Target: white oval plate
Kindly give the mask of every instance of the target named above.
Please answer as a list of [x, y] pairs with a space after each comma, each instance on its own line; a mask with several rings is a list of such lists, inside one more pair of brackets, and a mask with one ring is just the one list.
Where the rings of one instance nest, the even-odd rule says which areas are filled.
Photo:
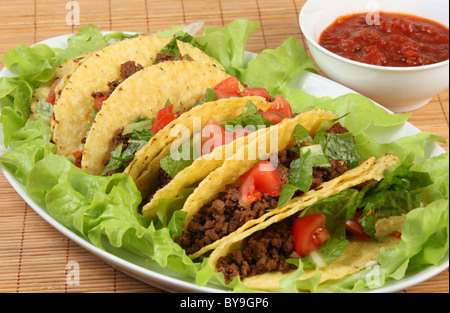
[[[56, 229], [85, 249], [115, 268], [143, 282], [169, 292], [204, 292], [215, 293], [228, 291], [212, 285], [201, 287], [196, 285], [194, 279], [180, 275], [160, 266], [155, 262], [150, 261], [122, 249], [113, 248], [105, 242], [106, 251], [98, 248], [69, 230], [51, 217], [46, 211], [33, 200], [27, 192], [25, 187], [19, 182], [15, 176], [0, 165], [0, 168], [11, 185], [30, 207], [46, 221]], [[309, 72], [296, 78], [291, 82], [290, 87], [297, 88], [318, 97], [326, 96], [334, 98], [350, 93], [356, 93], [348, 88], [321, 76]], [[381, 293], [395, 292], [413, 286], [429, 279], [440, 273], [449, 267], [449, 253], [439, 266], [430, 266], [420, 272], [408, 275], [403, 279], [370, 292]], [[421, 131], [408, 122], [399, 127], [394, 127], [382, 133], [373, 126], [367, 132], [380, 142], [388, 142], [406, 136], [417, 134]], [[64, 35], [45, 40], [41, 42], [52, 47], [65, 48], [67, 39], [71, 35]], [[440, 146], [434, 143], [430, 143], [425, 146], [426, 158], [439, 155], [445, 152]], [[0, 156], [7, 151], [3, 145], [3, 135], [2, 130], [0, 126]], [[9, 76], [14, 76], [9, 70], [3, 69], [0, 73], [0, 77]], [[246, 53], [247, 62], [257, 55], [252, 53]]]

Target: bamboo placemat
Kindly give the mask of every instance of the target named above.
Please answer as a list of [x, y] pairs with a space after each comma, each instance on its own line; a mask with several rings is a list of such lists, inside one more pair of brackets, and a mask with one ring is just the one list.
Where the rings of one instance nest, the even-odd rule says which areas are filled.
[[[267, 48], [275, 48], [290, 36], [294, 36], [306, 47], [304, 38], [298, 25], [298, 14], [306, 0], [207, 0], [167, 0], [163, 1], [151, 0], [101, 0], [97, 1], [83, 0], [74, 1], [80, 10], [80, 25], [70, 25], [65, 21], [72, 8], [68, 1], [44, 0], [22, 0], [10, 1], [0, 0], [0, 58], [10, 48], [20, 43], [30, 45], [45, 39], [64, 34], [76, 32], [81, 26], [92, 23], [106, 31], [111, 30], [133, 31], [151, 33], [166, 29], [175, 24], [203, 21], [209, 26], [223, 26], [237, 18], [246, 18], [257, 22], [262, 26], [250, 37], [247, 49], [258, 53]], [[46, 222], [30, 208], [11, 186], [0, 171], [0, 292], [142, 292], [157, 293], [163, 291], [136, 280], [111, 267], [64, 236]], [[415, 112], [410, 122], [421, 130], [438, 134], [449, 140], [449, 94], [448, 90], [434, 97], [430, 104]], [[432, 293], [449, 292], [449, 275], [447, 270], [432, 279], [402, 291], [412, 293]], [[71, 262], [76, 262], [80, 270], [79, 285], [70, 285], [65, 282]], [[448, 151], [448, 144], [443, 144], [443, 148]]]

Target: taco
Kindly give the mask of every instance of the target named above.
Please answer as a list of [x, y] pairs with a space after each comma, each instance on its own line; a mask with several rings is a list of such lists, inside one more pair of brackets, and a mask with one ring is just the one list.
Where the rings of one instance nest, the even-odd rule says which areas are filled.
[[[171, 195], [178, 192], [177, 188], [169, 187], [164, 187], [185, 168], [189, 167], [196, 159], [202, 155], [213, 153], [217, 155], [216, 151], [226, 142], [213, 142], [209, 148], [203, 145], [202, 149], [200, 136], [207, 133], [209, 128], [214, 133], [215, 127], [220, 128], [220, 124], [239, 117], [251, 106], [256, 110], [268, 111], [272, 104], [261, 97], [242, 97], [217, 100], [197, 106], [186, 112], [166, 126], [163, 130], [157, 133], [143, 149], [139, 150], [129, 167], [125, 170], [133, 179], [144, 197], [152, 199], [152, 205], [158, 198], [167, 196], [167, 190]], [[191, 147], [189, 146], [189, 153], [177, 163], [172, 156], [187, 142], [193, 145], [191, 154]], [[216, 168], [223, 162], [223, 158], [210, 156], [215, 159], [208, 163], [209, 169]], [[230, 133], [231, 139], [245, 137], [247, 133]], [[154, 213], [150, 213], [150, 206], [146, 206], [143, 213], [149, 217], [154, 217]], [[190, 134], [190, 138], [183, 138], [181, 134]], [[206, 172], [203, 170], [196, 175]], [[233, 140], [225, 140], [229, 143]], [[239, 145], [235, 141], [233, 145]], [[155, 190], [158, 191], [155, 198]], [[243, 139], [239, 142], [247, 140]]]
[[[183, 150], [173, 148], [168, 143], [169, 135], [164, 136], [163, 140], [155, 138], [154, 145], [166, 146], [158, 156], [152, 159], [152, 154], [155, 150], [150, 143], [139, 154], [127, 170], [134, 179], [142, 194], [148, 198], [148, 203], [144, 205], [142, 212], [145, 216], [152, 218], [156, 217], [159, 199], [176, 197], [181, 190], [195, 187], [211, 172], [218, 168], [230, 157], [255, 138], [267, 128], [280, 123], [285, 119], [289, 119], [293, 117], [290, 105], [280, 94], [276, 98], [256, 96], [247, 96], [247, 94], [253, 93], [261, 95], [261, 89], [253, 90], [245, 87], [245, 92], [239, 97], [226, 98], [205, 104], [188, 112], [182, 121], [174, 121], [178, 126], [183, 125], [192, 127], [192, 120], [202, 115], [203, 119], [198, 132], [194, 132], [189, 144], [190, 151], [182, 157]], [[173, 126], [167, 125], [167, 134], [172, 130]], [[135, 170], [140, 167], [145, 170]], [[217, 88], [213, 88], [216, 93]]]
[[[243, 87], [235, 76], [228, 76], [216, 69], [178, 61], [172, 68], [184, 73], [186, 76], [174, 74], [173, 78], [168, 77], [162, 84], [151, 76], [155, 74], [155, 70], [147, 69], [137, 74], [128, 81], [104, 103], [108, 105], [98, 116], [88, 138], [82, 161], [82, 168], [87, 168], [86, 164], [97, 164], [98, 169], [103, 167], [102, 175], [109, 175], [124, 171], [133, 178], [144, 199], [151, 197], [156, 190], [160, 190], [156, 199], [172, 188], [163, 188], [181, 170], [189, 166], [201, 155], [212, 153], [214, 149], [247, 135], [251, 131], [248, 127], [256, 125], [261, 128], [279, 123], [285, 118], [293, 117], [289, 103], [279, 95], [274, 99], [265, 89]], [[113, 116], [116, 111], [120, 111], [125, 98], [134, 98], [137, 86], [147, 85], [159, 90], [150, 94], [162, 94], [148, 101], [133, 101], [120, 118]], [[179, 162], [172, 159], [172, 152], [176, 152], [180, 145], [185, 145], [187, 140], [197, 150]], [[99, 140], [110, 138], [109, 151], [100, 158], [96, 150], [89, 151], [93, 147], [98, 148]], [[203, 79], [213, 75], [219, 72], [218, 78], [227, 77], [219, 83]], [[216, 162], [208, 162], [209, 168], [218, 167], [225, 159], [216, 157]], [[171, 99], [181, 96], [182, 107], [173, 104]], [[155, 217], [155, 210], [145, 208], [145, 214], [150, 217]], [[236, 127], [227, 133], [219, 124]], [[206, 145], [202, 145], [195, 137], [201, 136]], [[111, 138], [111, 128], [106, 136], [105, 130], [111, 127], [115, 129]], [[115, 121], [132, 121], [125, 126]], [[184, 89], [196, 92], [193, 95], [182, 91]], [[201, 72], [206, 70], [212, 72], [204, 76]], [[184, 80], [193, 73], [187, 84]], [[115, 125], [104, 125], [113, 120]], [[109, 119], [102, 116], [110, 112]], [[161, 108], [155, 117], [154, 110]], [[238, 143], [243, 143], [247, 139], [241, 139]], [[207, 89], [200, 93], [202, 87]], [[143, 83], [150, 80], [154, 83]], [[170, 66], [166, 62], [165, 69]], [[168, 88], [169, 80], [172, 87]], [[161, 74], [156, 69], [156, 75]]]
[[[68, 156], [83, 149], [83, 142], [96, 113], [101, 109], [103, 103], [123, 81], [142, 69], [163, 61], [188, 59], [196, 62], [208, 64], [223, 71], [223, 66], [197, 48], [190, 44], [173, 39], [142, 35], [138, 37], [126, 39], [109, 45], [102, 49], [96, 51], [77, 68], [68, 79], [57, 100], [53, 111], [51, 125], [53, 140], [57, 147], [58, 154]], [[171, 52], [174, 48], [179, 55], [174, 56]]]
[[150, 123], [155, 122], [151, 129], [155, 134], [166, 126], [166, 121], [175, 117], [175, 113], [188, 111], [203, 98], [206, 90], [215, 86], [230, 76], [215, 66], [199, 62], [182, 60], [180, 61], [168, 61], [143, 69], [122, 83], [121, 87], [116, 90], [104, 103], [102, 110], [97, 114], [85, 143], [81, 164], [83, 169], [91, 174], [100, 175], [104, 171], [105, 161], [110, 158], [111, 142], [117, 136], [121, 136], [124, 128], [137, 119], [143, 119]]
[[[270, 123], [277, 124], [283, 119], [276, 113], [282, 114], [288, 118], [292, 117], [292, 111], [288, 102], [279, 95], [275, 100], [265, 89], [259, 88], [250, 88], [242, 86], [236, 77], [232, 76], [227, 78], [216, 86], [206, 89], [204, 98], [196, 105], [205, 104], [200, 108], [193, 111], [176, 120], [177, 125], [189, 126], [188, 130], [192, 133], [193, 118], [198, 117], [209, 118], [216, 122], [220, 122], [236, 118], [239, 114], [248, 115], [257, 114], [257, 110], [263, 113], [259, 120], [268, 119]], [[174, 137], [169, 136], [168, 132], [175, 126], [172, 122], [164, 131], [152, 138], [152, 142], [143, 149], [139, 151], [126, 171], [133, 177], [137, 178], [144, 170], [148, 168], [150, 163], [161, 149], [163, 147], [174, 141]], [[268, 102], [272, 103], [277, 113], [270, 109]], [[253, 103], [254, 107], [246, 107], [249, 101]], [[274, 114], [279, 120], [276, 121], [270, 118]], [[246, 122], [241, 120], [241, 125]], [[155, 150], [155, 144], [159, 147]], [[284, 111], [279, 110], [282, 106]], [[261, 99], [254, 98], [259, 96]], [[189, 122], [186, 118], [190, 118]], [[243, 119], [247, 118], [242, 116]]]
[[[249, 143], [233, 156], [225, 161], [223, 165], [207, 175], [187, 199], [182, 210], [186, 212], [185, 225], [182, 235], [173, 239], [194, 259], [198, 257], [234, 236], [262, 222], [269, 217], [286, 210], [298, 201], [297, 197], [310, 190], [322, 190], [324, 181], [340, 182], [340, 177], [346, 177], [358, 171], [362, 172], [374, 166], [375, 159], [362, 160], [356, 150], [352, 135], [336, 121], [336, 116], [321, 110], [316, 110], [303, 113], [292, 119], [287, 119], [275, 127], [267, 128], [264, 133], [260, 132], [256, 138], [249, 138]], [[188, 180], [194, 169], [201, 170], [202, 162], [200, 160], [184, 173], [180, 173], [171, 183], [187, 187], [183, 180]], [[258, 151], [256, 158], [248, 158], [253, 151]], [[363, 183], [370, 178], [361, 181], [356, 178], [351, 182]], [[274, 138], [278, 141], [276, 145], [270, 145]], [[263, 161], [270, 158], [273, 162]], [[344, 176], [347, 171], [351, 173]]]
[[77, 57], [70, 59], [57, 67], [55, 71], [54, 75], [52, 79], [36, 88], [32, 98], [31, 105], [31, 110], [32, 114], [39, 110], [38, 106], [42, 103], [42, 100], [54, 106], [63, 88], [73, 72], [77, 70], [82, 63], [87, 60], [92, 53], [85, 53]]
[[[304, 280], [320, 273], [320, 283], [343, 278], [376, 264], [381, 248], [389, 249], [399, 242], [404, 216], [383, 217], [376, 221], [373, 238], [365, 233], [357, 218], [364, 212], [358, 210], [365, 190], [379, 183], [375, 183], [383, 179], [385, 170], [395, 165], [399, 161], [395, 155], [385, 155], [363, 170], [359, 167], [351, 170], [334, 180], [323, 184], [320, 190], [311, 190], [300, 196], [296, 202], [279, 214], [273, 215], [250, 229], [231, 237], [212, 252], [209, 259], [209, 266], [216, 272], [223, 273], [226, 283], [231, 282], [235, 277], [239, 277], [244, 285], [250, 289], [272, 291], [281, 290], [281, 281], [290, 275], [297, 280]], [[332, 246], [334, 250], [325, 258], [318, 251], [325, 251]], [[298, 259], [302, 260], [303, 272], [298, 272]], [[366, 181], [373, 183], [360, 185]], [[328, 209], [331, 205], [335, 209]]]

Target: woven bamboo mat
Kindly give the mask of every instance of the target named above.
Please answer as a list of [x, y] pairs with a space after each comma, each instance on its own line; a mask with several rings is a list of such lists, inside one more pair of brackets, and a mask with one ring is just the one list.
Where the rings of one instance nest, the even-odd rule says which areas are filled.
[[[74, 32], [81, 26], [90, 23], [97, 25], [106, 31], [111, 30], [137, 31], [151, 33], [168, 28], [174, 24], [202, 21], [209, 26], [222, 26], [237, 18], [247, 18], [260, 23], [261, 27], [249, 39], [248, 50], [259, 52], [266, 48], [274, 48], [281, 44], [287, 37], [293, 35], [304, 44], [304, 39], [298, 25], [298, 13], [306, 0], [167, 0], [163, 1], [151, 0], [100, 0], [96, 1], [80, 0], [76, 1], [80, 9], [80, 25], [67, 25], [66, 18], [70, 10], [65, 7], [69, 1], [45, 0], [24, 0], [10, 1], [0, 0], [0, 59], [9, 48], [21, 43], [29, 45], [47, 38]], [[163, 291], [138, 281], [109, 266], [61, 234], [34, 212], [15, 191], [0, 171], [0, 292], [142, 292], [157, 293]], [[414, 113], [411, 123], [423, 131], [429, 131], [449, 139], [449, 94], [447, 90], [434, 98], [430, 104]], [[403, 291], [411, 293], [449, 292], [449, 275], [447, 270], [439, 275], [423, 283]], [[66, 277], [68, 273], [66, 266], [75, 262], [79, 265], [80, 275], [78, 285], [67, 284]], [[448, 151], [448, 144], [444, 144], [443, 148]]]

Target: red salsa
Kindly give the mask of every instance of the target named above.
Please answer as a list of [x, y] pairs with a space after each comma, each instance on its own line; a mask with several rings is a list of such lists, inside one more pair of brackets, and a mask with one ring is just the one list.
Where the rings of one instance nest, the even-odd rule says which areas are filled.
[[430, 20], [410, 15], [394, 14], [381, 12], [377, 23], [371, 20], [367, 21], [368, 13], [361, 13], [340, 17], [321, 34], [319, 44], [328, 50], [343, 57], [353, 60], [374, 65], [401, 67], [419, 66], [432, 64], [444, 61], [449, 59], [449, 30], [444, 26]]

